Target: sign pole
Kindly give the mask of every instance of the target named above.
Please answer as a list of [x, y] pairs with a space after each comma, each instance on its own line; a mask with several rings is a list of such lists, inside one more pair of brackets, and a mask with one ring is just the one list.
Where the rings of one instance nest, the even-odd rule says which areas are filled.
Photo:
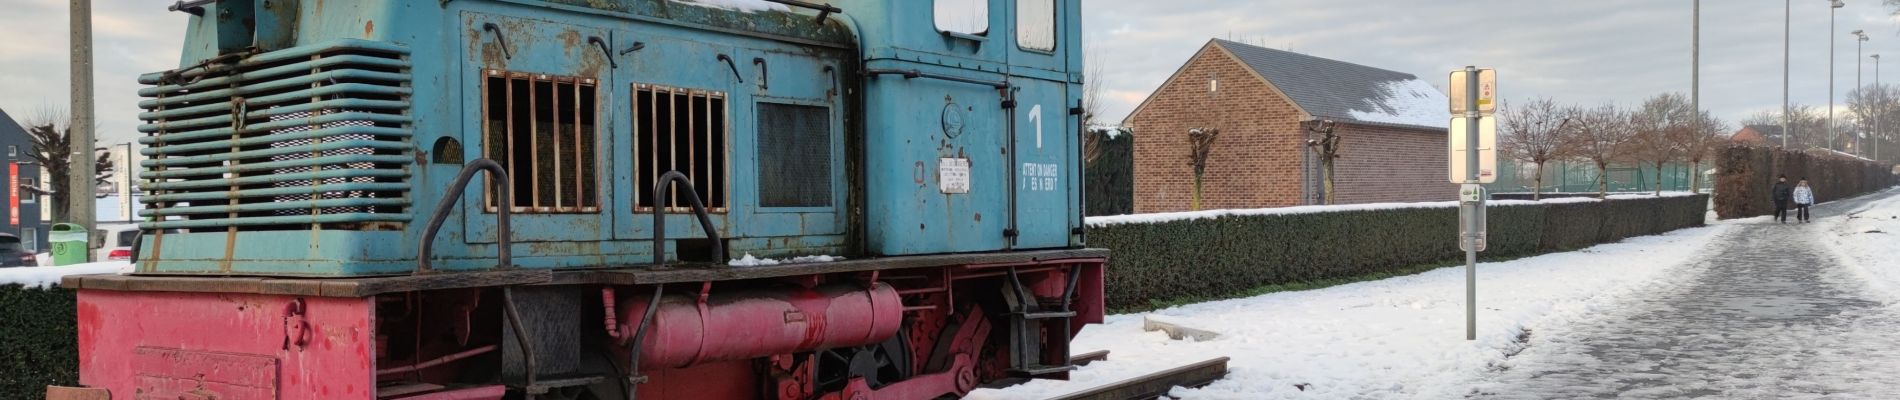
[[[1480, 90], [1479, 77], [1480, 71], [1474, 66], [1468, 66], [1464, 69], [1467, 75], [1465, 103], [1466, 129], [1466, 185], [1473, 185], [1479, 182], [1480, 157], [1479, 152], [1479, 123], [1480, 115], [1479, 104]], [[1461, 240], [1472, 244], [1466, 246], [1467, 288], [1467, 340], [1475, 340], [1476, 288], [1476, 269], [1477, 248], [1475, 244], [1475, 229], [1481, 229], [1478, 218], [1483, 206], [1481, 196], [1478, 203], [1462, 216], [1474, 231], [1461, 232]]]

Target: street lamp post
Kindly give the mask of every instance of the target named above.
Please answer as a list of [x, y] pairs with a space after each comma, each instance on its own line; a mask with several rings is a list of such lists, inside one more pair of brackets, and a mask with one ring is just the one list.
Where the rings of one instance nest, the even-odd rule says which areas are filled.
[[1844, 2], [1837, 0], [1831, 0], [1830, 17], [1830, 31], [1829, 35], [1830, 41], [1829, 66], [1829, 89], [1828, 94], [1829, 100], [1827, 124], [1827, 145], [1830, 150], [1834, 150], [1835, 130], [1834, 122], [1835, 86], [1834, 76], [1835, 72], [1835, 45], [1836, 41], [1833, 37], [1835, 33], [1835, 17], [1838, 9], [1844, 7]]
[[1786, 149], [1788, 145], [1788, 137], [1792, 135], [1791, 110], [1789, 99], [1790, 61], [1789, 55], [1791, 43], [1791, 0], [1784, 0], [1784, 86], [1781, 146]]
[[1883, 137], [1881, 135], [1881, 120], [1887, 106], [1886, 90], [1881, 86], [1880, 75], [1880, 55], [1876, 53], [1870, 56], [1874, 59], [1876, 68], [1876, 83], [1875, 87], [1881, 94], [1881, 98], [1875, 102], [1876, 109], [1873, 113], [1874, 125], [1873, 135], [1874, 139], [1873, 152], [1873, 157], [1877, 163], [1880, 159], [1879, 147]]
[[[1862, 78], [1864, 64], [1863, 55], [1864, 43], [1869, 41], [1869, 37], [1864, 33], [1864, 30], [1855, 30], [1851, 34], [1857, 37], [1856, 89], [1860, 94], [1863, 99], [1867, 96], [1866, 89], [1863, 83]], [[1854, 151], [1855, 154], [1864, 154], [1861, 145], [1862, 132], [1855, 132]], [[1857, 125], [1857, 127], [1865, 125]]]
[[1699, 73], [1700, 67], [1699, 58], [1700, 0], [1693, 0], [1692, 27], [1692, 79], [1691, 100], [1693, 113], [1692, 118], [1692, 125], [1693, 131], [1700, 137], [1702, 125], [1701, 111], [1699, 105]]

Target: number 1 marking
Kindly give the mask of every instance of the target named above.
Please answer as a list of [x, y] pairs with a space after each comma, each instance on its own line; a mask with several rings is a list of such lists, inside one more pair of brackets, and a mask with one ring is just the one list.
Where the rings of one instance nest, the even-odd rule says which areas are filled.
[[1029, 118], [1032, 124], [1035, 125], [1036, 133], [1036, 147], [1040, 150], [1043, 146], [1043, 126], [1041, 125], [1042, 119], [1042, 109], [1041, 105], [1036, 105], [1031, 108]]

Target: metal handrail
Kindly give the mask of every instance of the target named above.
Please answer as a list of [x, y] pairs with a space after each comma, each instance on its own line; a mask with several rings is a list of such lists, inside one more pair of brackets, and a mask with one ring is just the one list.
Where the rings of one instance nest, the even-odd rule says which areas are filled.
[[416, 274], [432, 272], [430, 263], [434, 241], [437, 233], [454, 206], [459, 202], [469, 182], [477, 172], [487, 171], [489, 183], [496, 183], [499, 200], [497, 209], [498, 243], [498, 270], [512, 267], [511, 253], [512, 239], [510, 222], [511, 218], [512, 198], [508, 188], [512, 188], [507, 172], [499, 163], [487, 158], [472, 160], [460, 173], [456, 180], [449, 186], [442, 199], [438, 204], [423, 234], [418, 257]]
[[653, 198], [656, 204], [653, 208], [653, 265], [664, 265], [665, 251], [664, 246], [666, 231], [665, 227], [666, 189], [676, 182], [685, 186], [685, 190], [693, 195], [686, 196], [694, 210], [707, 237], [712, 242], [715, 258], [724, 258], [725, 250], [721, 238], [711, 223], [710, 215], [702, 200], [698, 196], [693, 181], [680, 171], [669, 171], [660, 177], [653, 190]]

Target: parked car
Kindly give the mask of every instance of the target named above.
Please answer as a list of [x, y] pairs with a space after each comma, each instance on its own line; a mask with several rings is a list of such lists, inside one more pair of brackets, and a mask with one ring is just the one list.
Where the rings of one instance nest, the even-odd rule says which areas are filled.
[[13, 267], [23, 267], [38, 266], [34, 253], [25, 249], [21, 240], [17, 235], [0, 233], [0, 268]]
[[92, 259], [98, 261], [125, 261], [130, 260], [132, 253], [132, 244], [138, 239], [140, 232], [136, 224], [102, 225], [94, 230], [89, 247], [93, 253]]

